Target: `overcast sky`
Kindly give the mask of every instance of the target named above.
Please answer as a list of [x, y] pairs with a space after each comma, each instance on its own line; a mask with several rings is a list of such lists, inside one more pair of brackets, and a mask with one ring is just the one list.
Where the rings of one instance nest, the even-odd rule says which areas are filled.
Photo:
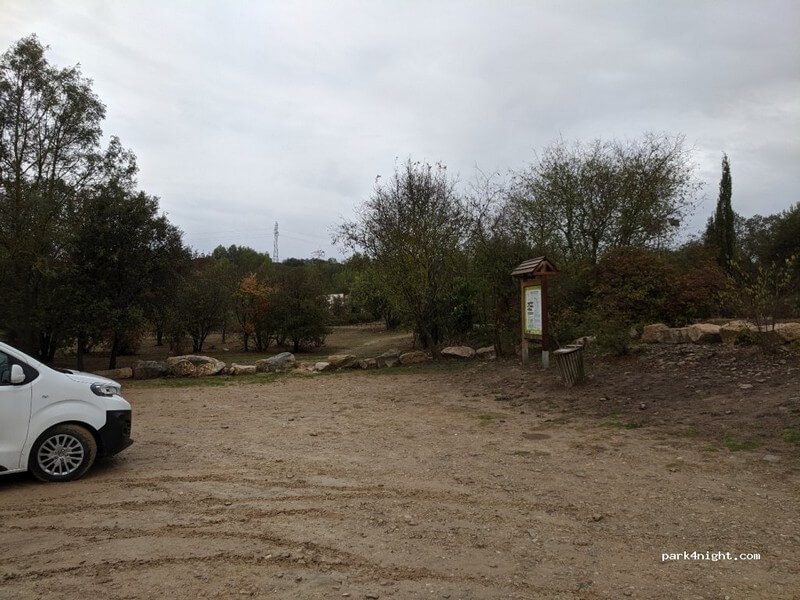
[[141, 188], [160, 197], [163, 208], [193, 246], [205, 252], [220, 244], [244, 244], [271, 252], [273, 223], [280, 222], [280, 257], [308, 256], [317, 249], [336, 257], [329, 231], [369, 195], [376, 175], [390, 176], [396, 161], [409, 158], [443, 162], [466, 182], [478, 167], [489, 172], [523, 168], [536, 151], [556, 139], [627, 138], [648, 131], [682, 133], [693, 147], [705, 190], [689, 229], [698, 230], [714, 207], [723, 150], [732, 162], [734, 209], [745, 215], [774, 213], [800, 200], [800, 3], [755, 1], [507, 2], [408, 2], [298, 2], [129, 0], [125, 2], [0, 0], [0, 43], [4, 48], [34, 31], [51, 48], [50, 59], [61, 66], [79, 62], [108, 108], [105, 133], [118, 135], [139, 157]]

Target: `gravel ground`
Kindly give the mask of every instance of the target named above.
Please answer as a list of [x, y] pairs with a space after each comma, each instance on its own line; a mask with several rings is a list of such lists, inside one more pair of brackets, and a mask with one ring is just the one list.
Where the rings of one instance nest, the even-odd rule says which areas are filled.
[[[561, 394], [537, 372], [499, 363], [464, 367], [403, 368], [387, 372], [284, 377], [263, 385], [158, 388], [132, 387], [126, 393], [134, 407], [134, 446], [99, 465], [82, 481], [58, 485], [37, 484], [28, 475], [0, 477], [0, 599], [57, 598], [411, 598], [755, 598], [788, 599], [800, 597], [800, 479], [797, 456], [783, 453], [774, 461], [764, 461], [762, 451], [709, 450], [707, 440], [680, 435], [665, 425], [634, 427], [597, 415], [599, 409], [569, 410], [583, 393], [600, 407], [614, 400], [592, 388]], [[697, 551], [760, 552], [759, 561], [661, 561], [662, 552]], [[788, 393], [792, 378], [771, 389], [774, 394]], [[638, 397], [620, 403], [636, 412]]]

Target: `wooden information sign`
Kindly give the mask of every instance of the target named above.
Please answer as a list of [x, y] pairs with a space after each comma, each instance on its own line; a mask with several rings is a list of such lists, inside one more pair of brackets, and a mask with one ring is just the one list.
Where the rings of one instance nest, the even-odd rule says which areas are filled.
[[512, 271], [512, 276], [518, 279], [520, 284], [521, 324], [521, 352], [523, 365], [528, 362], [531, 342], [536, 342], [542, 347], [542, 364], [545, 369], [549, 366], [549, 354], [551, 343], [549, 332], [548, 303], [548, 277], [558, 272], [555, 265], [545, 257], [539, 257], [523, 262]]

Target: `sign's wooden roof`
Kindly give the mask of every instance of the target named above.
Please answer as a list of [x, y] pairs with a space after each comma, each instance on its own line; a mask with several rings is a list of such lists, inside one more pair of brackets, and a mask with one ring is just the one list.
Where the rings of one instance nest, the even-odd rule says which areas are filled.
[[558, 271], [554, 264], [544, 256], [542, 256], [524, 261], [513, 270], [511, 274], [514, 277], [519, 277], [529, 275], [544, 275], [557, 273]]

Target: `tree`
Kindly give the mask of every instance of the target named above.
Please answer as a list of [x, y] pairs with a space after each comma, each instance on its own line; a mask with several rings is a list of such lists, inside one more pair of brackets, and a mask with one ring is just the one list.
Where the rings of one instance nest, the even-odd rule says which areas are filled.
[[755, 215], [749, 219], [737, 219], [737, 239], [739, 243], [737, 259], [734, 265], [734, 271], [738, 276], [743, 270], [749, 279], [757, 281], [759, 269], [763, 273], [786, 272], [786, 265], [790, 265], [789, 272], [787, 302], [796, 313], [800, 308], [800, 253], [800, 202], [780, 213], [768, 216]]
[[60, 69], [52, 66], [45, 57], [46, 49], [34, 35], [19, 41], [0, 57], [0, 284], [4, 290], [2, 324], [16, 344], [46, 360], [51, 357], [59, 338], [63, 314], [53, 304], [61, 298], [69, 218], [76, 205], [80, 191], [90, 182], [97, 159], [97, 150], [105, 108], [91, 89], [91, 82], [83, 77], [78, 67]]
[[272, 260], [268, 253], [264, 252], [260, 252], [250, 247], [244, 246], [231, 245], [227, 248], [221, 245], [213, 250], [212, 257], [217, 260], [226, 259], [230, 262], [236, 272], [242, 276], [257, 273], [263, 274], [272, 265]]
[[85, 341], [107, 331], [110, 345], [109, 368], [114, 368], [124, 340], [138, 333], [143, 324], [147, 307], [160, 297], [160, 301], [171, 302], [172, 296], [153, 292], [157, 288], [173, 285], [168, 279], [181, 268], [187, 257], [180, 233], [158, 210], [158, 199], [135, 189], [136, 162], [133, 153], [123, 148], [117, 138], [112, 139], [101, 164], [102, 179], [85, 192], [71, 224], [72, 235], [68, 253], [69, 276], [63, 285], [72, 292], [74, 314], [69, 320], [78, 344], [78, 359], [80, 363]]
[[[164, 342], [164, 337], [169, 327], [176, 319], [176, 305], [180, 288], [179, 282], [183, 280], [191, 262], [191, 251], [183, 244], [179, 233], [170, 237], [170, 242], [161, 247], [155, 256], [150, 286], [145, 295], [144, 304], [144, 314], [154, 330], [157, 346], [162, 346]], [[164, 225], [169, 226], [165, 219]]]
[[297, 258], [288, 258], [282, 262], [282, 266], [293, 267], [308, 266], [313, 267], [319, 279], [323, 292], [327, 294], [341, 293], [345, 291], [341, 286], [341, 281], [340, 277], [345, 269], [344, 265], [340, 263], [334, 258], [330, 258], [326, 259], [322, 258], [323, 252], [319, 251], [315, 251], [312, 258], [299, 259]]
[[177, 301], [179, 323], [192, 339], [192, 351], [201, 353], [207, 336], [214, 330], [221, 327], [230, 308], [236, 280], [230, 263], [226, 260], [216, 260], [207, 256], [194, 258], [191, 268], [183, 282]]
[[387, 330], [394, 330], [401, 324], [386, 294], [381, 288], [381, 278], [373, 261], [356, 252], [347, 262], [347, 280], [346, 289], [349, 294], [351, 310], [363, 321], [382, 320]]
[[778, 214], [773, 231], [771, 254], [773, 260], [786, 260], [792, 257], [800, 257], [800, 203], [796, 203], [784, 211]]
[[469, 266], [469, 277], [474, 287], [474, 302], [479, 322], [486, 326], [492, 343], [498, 353], [511, 352], [518, 341], [519, 307], [519, 291], [517, 282], [510, 277], [511, 270], [524, 260], [544, 253], [543, 249], [531, 249], [522, 229], [518, 227], [507, 200], [508, 195], [505, 186], [497, 182], [497, 176], [478, 173], [469, 193], [470, 231], [468, 244]]
[[673, 238], [682, 219], [690, 207], [693, 195], [698, 188], [692, 163], [682, 137], [657, 136], [649, 133], [639, 140], [630, 142], [596, 140], [587, 146], [578, 143], [569, 146], [561, 140], [547, 148], [539, 159], [526, 170], [515, 175], [511, 196], [520, 220], [525, 225], [531, 245], [546, 250], [548, 255], [562, 262], [587, 262], [594, 265], [608, 249], [623, 247], [663, 247]]
[[709, 220], [706, 235], [707, 243], [717, 248], [718, 252], [718, 260], [720, 264], [726, 271], [730, 272], [732, 264], [736, 257], [736, 216], [733, 210], [731, 201], [732, 193], [732, 184], [729, 161], [727, 155], [723, 153], [722, 166], [722, 174], [719, 189], [719, 194], [715, 213]]
[[775, 334], [775, 326], [779, 318], [784, 317], [793, 310], [797, 310], [798, 291], [794, 281], [797, 271], [798, 256], [792, 256], [783, 260], [777, 260], [764, 264], [758, 264], [754, 270], [741, 270], [736, 263], [732, 264], [736, 273], [737, 285], [734, 302], [737, 306], [739, 314], [746, 314], [755, 324], [758, 330], [750, 334], [759, 345], [768, 350], [776, 351], [777, 341]]
[[[252, 248], [245, 246], [230, 245], [227, 248], [221, 245], [214, 249], [211, 256], [217, 260], [226, 260], [232, 265], [232, 270], [236, 277], [240, 279], [251, 274], [256, 274], [262, 277], [266, 275], [272, 264], [272, 260], [268, 253], [264, 252], [260, 252]], [[222, 342], [225, 343], [229, 324], [231, 320], [231, 316], [236, 320], [236, 315], [230, 315], [226, 315], [221, 328], [222, 338]]]
[[360, 250], [374, 262], [378, 286], [389, 302], [394, 313], [405, 323], [411, 326], [424, 347], [433, 349], [445, 338], [450, 312], [448, 301], [454, 293], [458, 277], [465, 265], [462, 249], [468, 230], [468, 215], [462, 199], [456, 192], [454, 182], [448, 175], [444, 165], [433, 166], [408, 160], [402, 168], [397, 169], [391, 181], [384, 184], [378, 182], [370, 199], [363, 203], [358, 220], [342, 224], [337, 239], [354, 250]]
[[241, 279], [233, 298], [234, 313], [239, 326], [242, 337], [244, 351], [248, 353], [250, 337], [255, 337], [256, 347], [259, 352], [267, 349], [275, 327], [275, 321], [272, 308], [275, 290], [260, 280], [256, 274], [250, 274]]
[[289, 267], [282, 266], [277, 273], [277, 290], [275, 297], [273, 314], [277, 323], [276, 332], [279, 337], [290, 341], [294, 352], [298, 352], [305, 347], [314, 347], [322, 345], [328, 332], [327, 324], [329, 317], [328, 302], [318, 277], [311, 266]]

